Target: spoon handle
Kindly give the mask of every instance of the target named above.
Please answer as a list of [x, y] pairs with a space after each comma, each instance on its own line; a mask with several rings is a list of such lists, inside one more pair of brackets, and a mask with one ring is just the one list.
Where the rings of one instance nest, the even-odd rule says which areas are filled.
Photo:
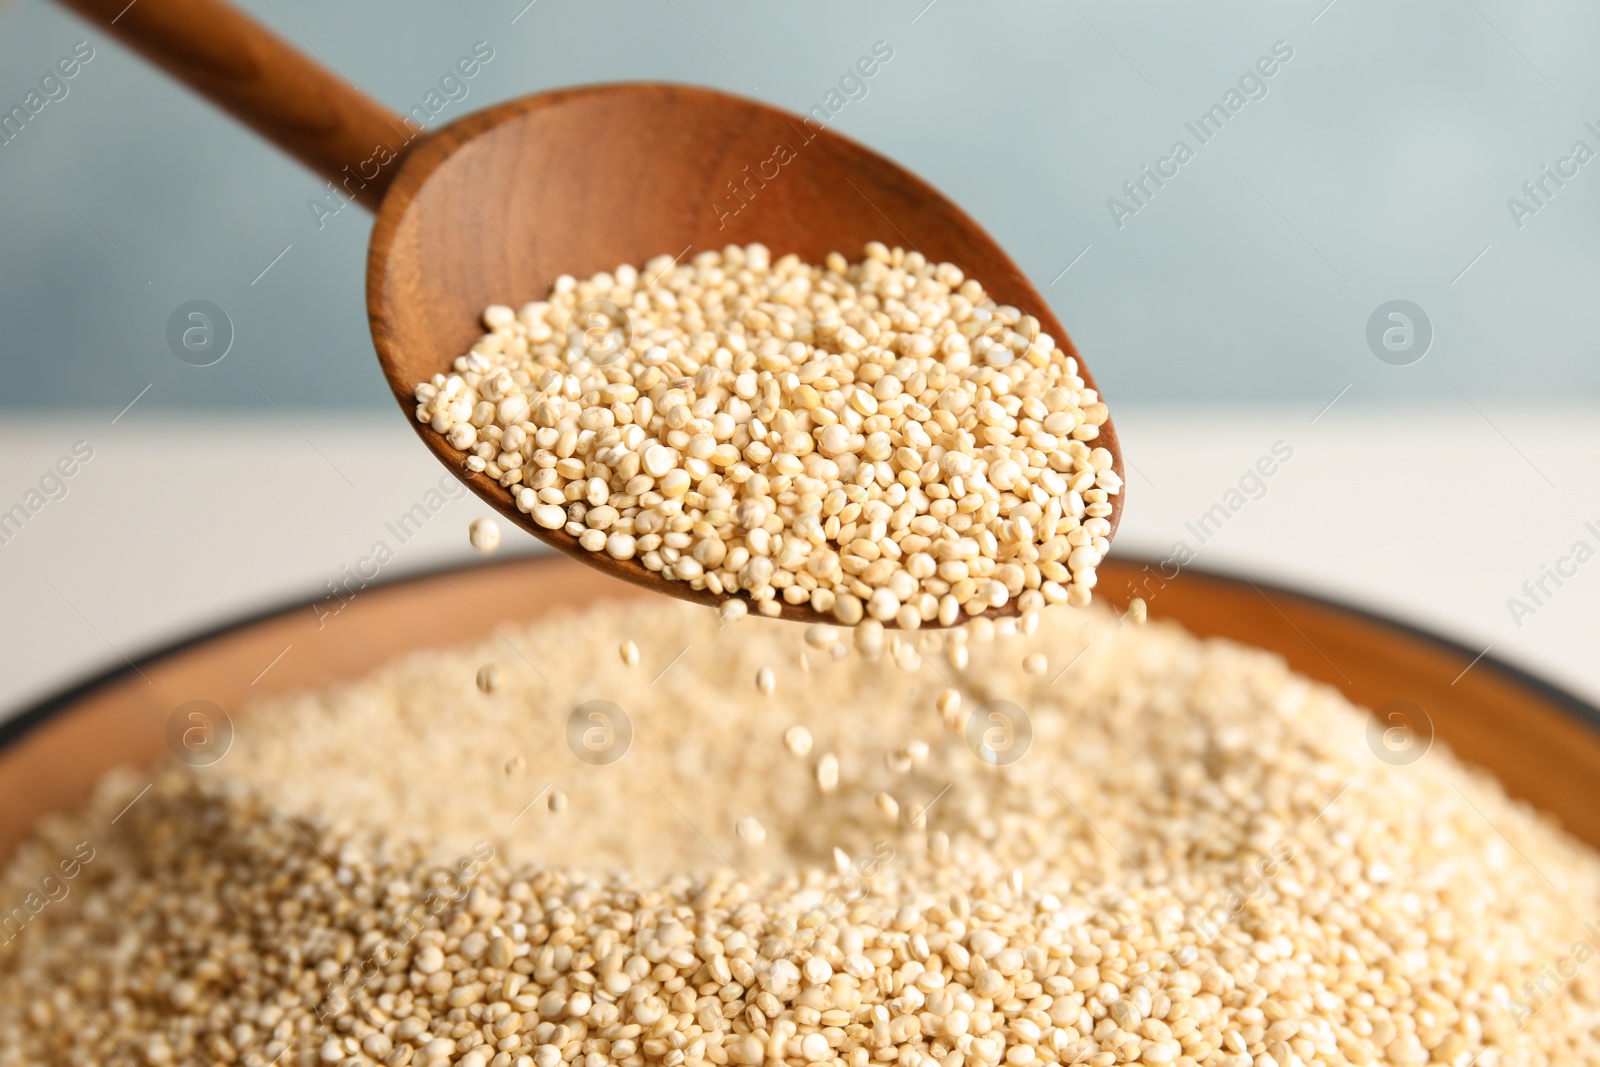
[[267, 28], [220, 0], [59, 0], [95, 26], [107, 30], [173, 76], [250, 127], [371, 210], [377, 208], [410, 134], [399, 116], [358, 90], [341, 76], [312, 61]]

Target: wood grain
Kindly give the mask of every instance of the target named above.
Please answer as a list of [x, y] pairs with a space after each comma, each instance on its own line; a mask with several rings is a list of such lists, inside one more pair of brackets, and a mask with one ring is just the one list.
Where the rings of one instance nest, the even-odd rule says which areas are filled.
[[269, 30], [221, 0], [59, 0], [98, 29], [111, 33], [340, 189], [343, 195], [375, 210], [397, 169], [398, 159], [415, 132], [396, 114], [364, 95], [339, 74], [313, 62]]
[[[558, 274], [586, 275], [663, 254], [689, 256], [703, 250], [760, 240], [777, 256], [793, 253], [814, 264], [835, 250], [857, 259], [867, 241], [879, 240], [957, 264], [998, 299], [1035, 315], [1094, 388], [1093, 376], [1044, 300], [1003, 250], [960, 208], [913, 174], [875, 153], [803, 118], [745, 99], [698, 87], [637, 83], [555, 91], [489, 108], [446, 127], [408, 154], [378, 215], [368, 255], [368, 308], [375, 345], [394, 396], [428, 447], [493, 508], [559, 551], [619, 578], [702, 604], [726, 598], [660, 579], [636, 560], [619, 561], [583, 550], [568, 533], [538, 528], [494, 479], [462, 469], [466, 454], [414, 419], [414, 386], [448, 367], [481, 336], [480, 313], [489, 304], [517, 305], [545, 296]], [[1117, 475], [1126, 477], [1115, 427], [1108, 421], [1096, 443], [1112, 450]], [[785, 618], [816, 619], [809, 605], [783, 605]], [[1112, 536], [1120, 520], [1126, 490], [1113, 499]]]
[[[413, 650], [481, 639], [499, 622], [531, 620], [561, 608], [644, 595], [636, 588], [565, 560], [547, 559], [496, 564], [363, 590], [323, 626], [306, 604], [154, 658], [27, 718], [33, 726], [0, 751], [0, 858], [5, 857], [42, 814], [77, 807], [108, 768], [116, 765], [147, 766], [166, 755], [165, 725], [174, 708], [191, 699], [206, 699], [235, 712], [258, 699], [359, 677], [383, 662]], [[1227, 637], [1277, 652], [1296, 669], [1371, 707], [1401, 698], [1419, 705], [1431, 721], [1437, 738], [1467, 760], [1493, 771], [1512, 794], [1534, 803], [1592, 846], [1600, 842], [1600, 713], [1532, 679], [1520, 676], [1486, 658], [1462, 673], [1474, 654], [1406, 628], [1271, 587], [1190, 571], [1156, 587], [1142, 564], [1108, 560], [1102, 572], [1102, 592], [1112, 603], [1123, 603], [1133, 587], [1148, 598], [1152, 616], [1176, 619], [1201, 635]]]

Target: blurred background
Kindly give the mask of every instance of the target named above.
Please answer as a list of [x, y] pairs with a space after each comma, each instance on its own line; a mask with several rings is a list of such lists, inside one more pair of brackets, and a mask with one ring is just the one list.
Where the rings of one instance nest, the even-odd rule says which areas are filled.
[[[709, 85], [801, 112], [828, 105], [832, 127], [910, 167], [962, 204], [1032, 276], [1096, 372], [1121, 430], [1132, 472], [1119, 553], [1164, 559], [1184, 542], [1195, 562], [1360, 603], [1434, 629], [1600, 701], [1600, 476], [1600, 373], [1595, 328], [1600, 226], [1600, 9], [1572, 2], [1522, 6], [1505, 0], [1227, 2], [1195, 7], [1085, 0], [980, 6], [967, 0], [743, 6], [702, 0], [422, 2], [243, 0], [242, 8], [394, 109], [428, 108], [434, 127], [511, 96], [578, 83], [650, 78]], [[362, 297], [369, 218], [353, 205], [330, 215], [324, 183], [89, 25], [44, 0], [12, 0], [0, 9], [0, 512], [22, 504], [27, 520], [0, 527], [1, 718], [63, 686], [180, 637], [270, 606], [314, 600], [444, 476], [388, 398], [371, 349]], [[385, 579], [467, 558], [466, 523], [487, 509], [460, 495], [397, 553]], [[206, 300], [225, 356], [205, 367], [177, 357], [168, 324]], [[1275, 445], [1293, 456], [1237, 509], [1229, 490]], [[893, 53], [870, 80], [847, 76], [878, 45]], [[460, 58], [492, 54], [472, 79], [446, 78]], [[1218, 528], [1195, 526], [1219, 502], [1229, 515]], [[508, 530], [504, 552], [532, 551], [527, 539]]]

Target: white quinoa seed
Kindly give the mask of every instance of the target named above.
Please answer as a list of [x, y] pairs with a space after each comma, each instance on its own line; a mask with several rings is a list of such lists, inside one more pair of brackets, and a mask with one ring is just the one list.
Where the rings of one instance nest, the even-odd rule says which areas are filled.
[[766, 697], [772, 697], [776, 687], [775, 675], [771, 667], [765, 665], [758, 669], [756, 676], [756, 687], [761, 694]]
[[939, 693], [935, 703], [936, 709], [947, 728], [955, 728], [959, 723], [962, 706], [961, 692], [952, 688], [946, 688]]
[[499, 525], [493, 518], [484, 516], [473, 520], [469, 527], [469, 540], [473, 548], [480, 552], [487, 553], [495, 551], [499, 546], [501, 538]]
[[830, 752], [824, 754], [819, 758], [815, 771], [816, 784], [822, 792], [827, 793], [834, 791], [839, 785], [839, 762], [837, 756]]
[[619, 648], [619, 654], [622, 661], [627, 667], [636, 667], [639, 662], [639, 651], [636, 643], [631, 638], [623, 641]]
[[1136, 624], [1144, 624], [1148, 617], [1148, 611], [1146, 603], [1142, 598], [1135, 597], [1130, 600], [1127, 610], [1128, 617]]
[[752, 845], [760, 845], [766, 841], [767, 832], [760, 820], [753, 816], [743, 816], [736, 824], [736, 835], [740, 840]]
[[480, 691], [487, 693], [495, 692], [501, 685], [502, 674], [499, 667], [492, 663], [486, 663], [479, 667], [475, 676], [475, 683]]
[[828, 650], [833, 648], [839, 640], [839, 635], [836, 628], [823, 624], [812, 624], [805, 629], [805, 641], [811, 647], [820, 650]]
[[804, 725], [796, 725], [788, 728], [784, 735], [784, 744], [789, 753], [795, 757], [802, 758], [809, 754], [813, 746], [813, 738], [809, 730]]
[[[484, 310], [485, 334], [445, 373], [416, 386], [416, 418], [471, 452], [466, 463], [500, 481], [539, 528], [567, 531], [579, 544], [719, 596], [744, 595], [763, 616], [802, 603], [849, 626], [867, 617], [900, 629], [942, 625], [1012, 603], [1032, 612], [1050, 602], [1086, 606], [1110, 535], [1110, 517], [1122, 487], [1110, 451], [1095, 444], [1109, 414], [1076, 363], [1030, 314], [996, 302], [956, 267], [873, 242], [855, 264], [834, 253], [818, 266], [753, 245], [701, 252], [681, 264], [666, 256], [580, 280], [563, 275], [543, 301]], [[606, 300], [626, 312], [625, 348], [589, 353], [572, 341], [580, 306]]]
[[[1600, 968], [1573, 962], [1600, 902], [1600, 859], [1438, 746], [1403, 768], [1373, 758], [1364, 713], [1265, 654], [1188, 636], [1167, 623], [1120, 627], [1111, 612], [1045, 613], [1036, 630], [964, 635], [971, 668], [934, 701], [942, 713], [1003, 698], [1027, 709], [1034, 735], [1027, 755], [1007, 768], [986, 767], [927, 714], [938, 670], [913, 680], [854, 656], [798, 670], [799, 629], [758, 624], [722, 630], [709, 612], [657, 598], [497, 633], [494, 645], [417, 655], [323, 694], [281, 698], [241, 712], [240, 742], [221, 765], [110, 775], [82, 813], [45, 819], [0, 878], [0, 900], [26, 901], [44, 871], [80, 847], [77, 878], [0, 947], [0, 1067], [53, 1063], [550, 1067], [797, 1067], [1030, 1067], [1034, 1065], [1563, 1064], [1594, 1061]], [[564, 739], [570, 708], [601, 697], [671, 744], [635, 744], [620, 764], [576, 767]], [[763, 664], [777, 676], [769, 714], [807, 725], [817, 763], [737, 742], [751, 731], [745, 681]], [[462, 701], [459, 681], [508, 642], [541, 665], [509, 658], [500, 699]], [[614, 668], [626, 633], [650, 664], [682, 659], [656, 682]], [[531, 781], [552, 783], [548, 807], [582, 810], [584, 818], [519, 819]], [[1034, 652], [1077, 664], [1072, 688], [1018, 668]], [[483, 752], [526, 752], [527, 778], [482, 774]], [[734, 826], [739, 872], [699, 832]], [[745, 819], [763, 827], [766, 844], [754, 848]]]

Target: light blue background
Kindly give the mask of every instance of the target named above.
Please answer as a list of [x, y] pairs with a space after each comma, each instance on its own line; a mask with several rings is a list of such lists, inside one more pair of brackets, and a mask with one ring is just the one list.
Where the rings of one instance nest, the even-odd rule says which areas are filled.
[[[802, 112], [820, 101], [850, 64], [882, 38], [896, 55], [833, 125], [932, 180], [988, 227], [1045, 292], [1114, 401], [1302, 400], [1312, 413], [1349, 384], [1348, 403], [1432, 400], [1567, 399], [1600, 395], [1595, 323], [1600, 287], [1600, 159], [1589, 164], [1518, 230], [1505, 202], [1581, 138], [1600, 150], [1585, 121], [1600, 123], [1600, 10], [1593, 5], [1485, 0], [1235, 2], [1188, 5], [1091, 1], [985, 4], [962, 0], [744, 5], [693, 0], [500, 0], [454, 4], [368, 0], [248, 0], [254, 15], [399, 111], [410, 107], [479, 39], [497, 54], [441, 121], [519, 94], [588, 81], [659, 79], [708, 84]], [[362, 293], [368, 218], [349, 208], [319, 232], [305, 203], [323, 183], [112, 41], [44, 0], [0, 4], [0, 110], [10, 110], [75, 41], [89, 39], [99, 54], [0, 156], [0, 405], [14, 410], [82, 406], [114, 413], [145, 387], [150, 408], [278, 404], [285, 408], [389, 405], [368, 338]], [[1105, 203], [1185, 132], [1277, 40], [1294, 48], [1294, 59], [1121, 230]], [[176, 305], [200, 297], [222, 305], [238, 330], [233, 352], [214, 368], [189, 368], [167, 351], [165, 322]], [[1381, 364], [1364, 341], [1368, 314], [1390, 298], [1415, 300], [1431, 317], [1436, 337], [1426, 358], [1409, 368]]]

